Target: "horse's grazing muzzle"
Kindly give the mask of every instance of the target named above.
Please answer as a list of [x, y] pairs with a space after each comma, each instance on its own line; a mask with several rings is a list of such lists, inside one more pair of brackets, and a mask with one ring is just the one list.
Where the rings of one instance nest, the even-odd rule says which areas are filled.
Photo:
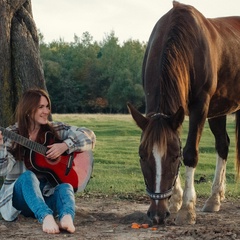
[[157, 224], [160, 225], [165, 224], [166, 219], [170, 216], [170, 212], [168, 211], [167, 211], [163, 213], [159, 213], [151, 211], [148, 211], [147, 214], [150, 219], [153, 223], [153, 224]]
[[151, 199], [151, 203], [147, 213], [147, 215], [149, 218], [153, 223], [154, 224], [165, 224], [166, 219], [170, 216], [170, 214], [168, 206], [168, 199], [156, 200]]
[[[169, 208], [168, 207], [169, 199], [171, 196], [173, 191], [173, 187], [170, 188], [170, 189], [164, 192], [160, 193], [155, 193], [151, 192], [148, 188], [146, 190], [149, 197], [150, 197], [151, 203], [147, 213], [147, 215], [149, 218], [153, 223], [154, 224], [165, 224], [165, 220], [170, 216]], [[175, 185], [175, 180], [174, 183]]]

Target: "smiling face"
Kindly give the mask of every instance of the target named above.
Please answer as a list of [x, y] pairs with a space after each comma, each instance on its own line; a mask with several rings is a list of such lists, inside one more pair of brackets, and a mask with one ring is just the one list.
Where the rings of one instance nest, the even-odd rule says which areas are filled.
[[34, 121], [34, 123], [31, 123], [35, 125], [35, 127], [39, 127], [41, 125], [47, 124], [49, 115], [50, 113], [50, 108], [49, 103], [46, 97], [42, 96], [41, 95], [39, 103], [36, 109], [32, 114], [32, 118]]

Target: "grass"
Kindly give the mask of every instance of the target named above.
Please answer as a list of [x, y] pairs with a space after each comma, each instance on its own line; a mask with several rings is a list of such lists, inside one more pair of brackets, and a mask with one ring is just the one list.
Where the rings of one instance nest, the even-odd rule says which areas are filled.
[[73, 125], [88, 127], [94, 131], [97, 137], [97, 141], [94, 153], [94, 167], [92, 177], [86, 189], [87, 192], [108, 195], [127, 195], [130, 193], [136, 194], [137, 193], [144, 193], [144, 185], [140, 167], [139, 166], [137, 149], [141, 132], [134, 124], [129, 115], [107, 115], [95, 114], [93, 115], [82, 114], [78, 115], [53, 115], [53, 119], [60, 120]]
[[[88, 127], [94, 131], [97, 137], [97, 141], [94, 153], [94, 167], [91, 180], [87, 186], [85, 192], [80, 194], [87, 194], [115, 196], [124, 198], [134, 196], [145, 196], [145, 187], [139, 163], [138, 150], [141, 132], [139, 128], [134, 123], [130, 115], [86, 114], [53, 114], [53, 120], [62, 121], [72, 125]], [[195, 174], [195, 179], [198, 180], [201, 176], [205, 176], [207, 183], [195, 184], [195, 186], [198, 197], [205, 197], [209, 196], [211, 190], [211, 186], [214, 175], [216, 159], [214, 138], [206, 122], [200, 144], [199, 153], [200, 151], [199, 162]], [[231, 142], [227, 165], [226, 184], [226, 196], [237, 198], [240, 196], [240, 191], [238, 185], [235, 180], [235, 169], [234, 165], [235, 153], [235, 123], [234, 116], [228, 116], [227, 128]], [[181, 138], [184, 147], [188, 130], [188, 119], [186, 118], [183, 125], [182, 137]], [[184, 177], [185, 169], [183, 165], [180, 169], [182, 184], [184, 187]]]
[[[137, 195], [145, 195], [145, 187], [139, 163], [138, 150], [141, 131], [134, 123], [130, 115], [114, 115], [92, 114], [68, 114], [64, 115], [54, 114], [52, 119], [63, 121], [72, 125], [83, 126], [87, 127], [93, 130], [97, 137], [97, 143], [94, 152], [94, 168], [92, 177], [86, 189], [85, 193], [123, 197]], [[205, 176], [207, 182], [195, 185], [196, 190], [198, 197], [205, 197], [209, 196], [211, 190], [211, 186], [214, 175], [216, 159], [214, 138], [206, 122], [200, 144], [199, 153], [200, 151], [199, 161], [194, 178], [198, 180], [201, 176]], [[234, 165], [235, 153], [235, 125], [234, 116], [229, 116], [227, 126], [228, 131], [231, 142], [227, 165], [227, 175], [226, 196], [237, 198], [240, 196], [238, 185], [235, 180], [235, 169]], [[183, 125], [182, 138], [183, 147], [185, 143], [188, 129], [188, 119], [186, 118]], [[184, 175], [185, 169], [183, 165], [180, 169], [182, 183], [184, 187]]]

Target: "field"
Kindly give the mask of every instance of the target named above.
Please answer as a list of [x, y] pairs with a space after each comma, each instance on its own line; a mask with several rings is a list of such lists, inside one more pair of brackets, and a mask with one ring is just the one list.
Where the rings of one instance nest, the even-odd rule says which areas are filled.
[[[228, 117], [228, 131], [231, 141], [227, 167], [227, 175], [226, 200], [223, 204], [221, 209], [218, 213], [204, 214], [200, 210], [211, 190], [211, 184], [213, 179], [216, 159], [214, 144], [214, 139], [206, 122], [200, 146], [200, 160], [197, 168], [195, 178], [197, 182], [203, 176], [207, 181], [195, 185], [198, 197], [197, 208], [197, 223], [193, 226], [185, 226], [183, 227], [175, 226], [171, 217], [165, 227], [159, 227], [155, 232], [151, 228], [135, 230], [131, 228], [131, 222], [147, 223], [148, 221], [146, 214], [149, 204], [148, 199], [145, 193], [145, 187], [139, 163], [138, 152], [139, 141], [141, 133], [133, 121], [130, 115], [75, 114], [62, 115], [54, 114], [53, 119], [59, 121], [63, 121], [72, 125], [88, 127], [94, 131], [97, 137], [97, 143], [94, 152], [94, 167], [91, 179], [88, 185], [83, 193], [79, 193], [76, 197], [76, 205], [77, 209], [75, 222], [77, 231], [74, 235], [63, 233], [53, 236], [42, 233], [40, 225], [35, 221], [21, 217], [15, 223], [6, 223], [0, 219], [0, 225], [1, 239], [36, 239], [40, 238], [47, 239], [122, 239], [208, 239], [240, 239], [240, 233], [238, 229], [240, 221], [240, 208], [238, 202], [240, 191], [235, 179], [234, 156], [235, 158], [235, 138], [234, 134], [235, 124], [233, 115]], [[188, 119], [186, 118], [183, 126], [182, 135], [182, 146], [185, 143], [188, 123]], [[184, 183], [184, 165], [180, 168], [182, 183]]]
[[[145, 187], [139, 163], [138, 150], [141, 131], [135, 124], [130, 115], [106, 115], [96, 114], [64, 115], [59, 115], [55, 114], [52, 119], [63, 121], [73, 125], [88, 127], [94, 131], [97, 137], [97, 143], [94, 152], [94, 168], [92, 178], [84, 194], [105, 195], [127, 199], [135, 196], [139, 197], [145, 194]], [[211, 189], [211, 184], [213, 179], [216, 159], [214, 138], [206, 122], [199, 149], [200, 155], [195, 177], [197, 182], [202, 177], [206, 178], [206, 183], [196, 185], [196, 190], [199, 197], [207, 197]], [[235, 120], [234, 116], [229, 116], [227, 129], [230, 137], [230, 148], [227, 167], [227, 196], [237, 198], [240, 194], [240, 189], [237, 187], [235, 179], [235, 137], [234, 133], [235, 129]], [[183, 125], [181, 141], [184, 147], [188, 128], [188, 119], [186, 118]], [[184, 175], [185, 169], [183, 165], [180, 169], [182, 180], [184, 184]]]

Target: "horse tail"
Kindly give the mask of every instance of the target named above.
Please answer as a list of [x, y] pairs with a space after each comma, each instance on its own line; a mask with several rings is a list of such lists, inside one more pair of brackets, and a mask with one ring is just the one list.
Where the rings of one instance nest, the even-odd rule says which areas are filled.
[[236, 140], [236, 164], [235, 162], [236, 167], [237, 179], [239, 179], [240, 175], [240, 110], [238, 110], [238, 112], [237, 110], [235, 114], [236, 120], [236, 126], [235, 130]]

